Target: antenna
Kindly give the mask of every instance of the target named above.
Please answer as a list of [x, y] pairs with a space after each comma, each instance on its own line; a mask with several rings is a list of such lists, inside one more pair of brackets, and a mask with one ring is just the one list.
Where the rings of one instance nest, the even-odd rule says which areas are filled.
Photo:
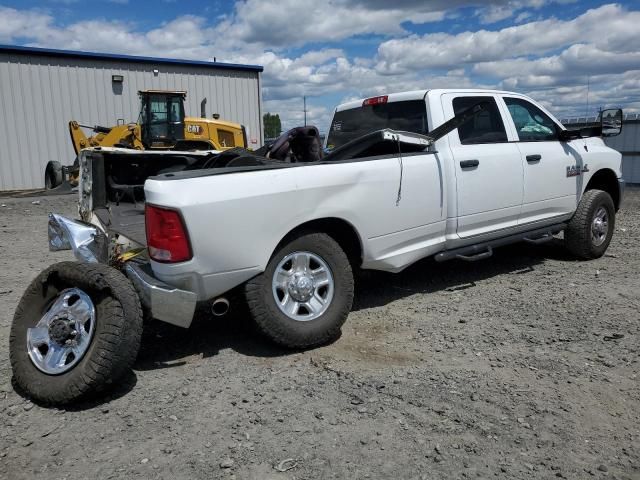
[[[590, 82], [590, 76], [587, 76], [587, 92], [586, 99], [585, 120], [585, 125], [586, 123], [588, 118], [589, 102]], [[584, 143], [583, 148], [588, 152], [588, 148], [586, 138], [584, 138]]]
[[590, 83], [590, 76], [588, 76], [587, 79], [587, 85], [586, 104], [585, 115], [585, 119], [588, 118], [589, 103]]
[[303, 101], [304, 123], [305, 128], [307, 125], [307, 117], [306, 100], [306, 96], [303, 96]]

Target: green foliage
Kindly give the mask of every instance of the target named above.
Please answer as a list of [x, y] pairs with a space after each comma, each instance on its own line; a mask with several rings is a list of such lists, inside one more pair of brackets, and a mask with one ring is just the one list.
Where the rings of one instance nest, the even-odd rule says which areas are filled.
[[270, 138], [270, 139], [278, 137], [282, 132], [281, 122], [279, 114], [272, 114], [267, 112], [263, 115], [264, 135], [265, 138]]

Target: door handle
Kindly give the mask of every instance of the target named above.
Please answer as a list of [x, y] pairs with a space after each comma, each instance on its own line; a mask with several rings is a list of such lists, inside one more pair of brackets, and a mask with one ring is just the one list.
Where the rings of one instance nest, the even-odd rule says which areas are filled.
[[542, 157], [541, 156], [540, 154], [536, 154], [532, 155], [527, 155], [526, 158], [527, 162], [529, 162], [531, 163], [540, 161]]
[[466, 160], [460, 161], [460, 167], [463, 168], [471, 168], [478, 167], [479, 165], [479, 160], [475, 159], [471, 160]]

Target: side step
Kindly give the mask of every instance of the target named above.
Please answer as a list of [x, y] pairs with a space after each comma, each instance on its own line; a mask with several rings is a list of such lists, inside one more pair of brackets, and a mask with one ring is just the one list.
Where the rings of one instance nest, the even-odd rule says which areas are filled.
[[485, 259], [491, 257], [493, 254], [493, 250], [491, 246], [487, 246], [485, 252], [476, 253], [469, 255], [460, 253], [455, 255], [455, 258], [465, 261], [472, 262]]
[[436, 261], [442, 262], [456, 258], [461, 260], [473, 262], [491, 257], [493, 253], [493, 249], [502, 246], [523, 241], [532, 244], [540, 244], [548, 242], [553, 239], [553, 235], [558, 233], [566, 228], [566, 224], [562, 223], [531, 231], [500, 238], [493, 240], [438, 253], [434, 257]]
[[546, 243], [552, 240], [553, 238], [553, 234], [547, 233], [548, 234], [544, 234], [541, 236], [536, 238], [524, 237], [523, 240], [524, 241], [528, 243], [536, 245]]

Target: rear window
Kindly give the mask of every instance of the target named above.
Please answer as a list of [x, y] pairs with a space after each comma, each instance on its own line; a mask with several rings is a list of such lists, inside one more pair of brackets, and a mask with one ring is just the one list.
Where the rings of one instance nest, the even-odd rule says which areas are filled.
[[424, 100], [412, 100], [372, 105], [336, 112], [332, 122], [327, 140], [327, 149], [332, 150], [370, 132], [387, 128], [395, 130], [412, 132], [422, 134], [428, 133], [427, 114]]

